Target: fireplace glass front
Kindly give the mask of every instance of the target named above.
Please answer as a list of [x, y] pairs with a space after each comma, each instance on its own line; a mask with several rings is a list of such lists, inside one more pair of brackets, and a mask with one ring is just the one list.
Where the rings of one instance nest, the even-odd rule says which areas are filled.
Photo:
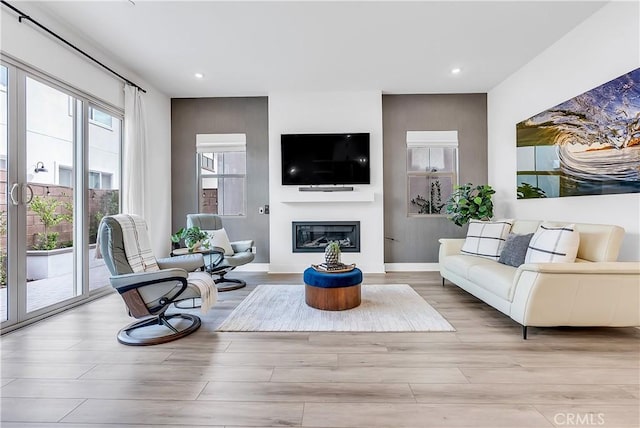
[[292, 222], [292, 236], [293, 252], [324, 252], [327, 244], [332, 241], [337, 241], [340, 245], [342, 252], [360, 252], [360, 221], [354, 221], [349, 222], [345, 221], [321, 222], [313, 221], [315, 222]]

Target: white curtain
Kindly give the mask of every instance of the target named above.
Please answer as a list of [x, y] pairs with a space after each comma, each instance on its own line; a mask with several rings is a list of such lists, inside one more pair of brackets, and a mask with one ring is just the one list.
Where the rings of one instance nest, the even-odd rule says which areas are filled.
[[145, 218], [145, 191], [146, 185], [148, 148], [146, 126], [146, 116], [142, 93], [139, 88], [125, 84], [124, 146], [123, 151], [123, 202], [122, 213], [135, 214]]

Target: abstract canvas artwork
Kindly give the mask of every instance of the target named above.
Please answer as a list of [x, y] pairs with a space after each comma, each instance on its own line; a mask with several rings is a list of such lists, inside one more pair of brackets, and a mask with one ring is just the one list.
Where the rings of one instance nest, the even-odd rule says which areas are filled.
[[640, 193], [640, 68], [628, 73], [521, 122], [517, 124], [517, 199], [629, 193]]

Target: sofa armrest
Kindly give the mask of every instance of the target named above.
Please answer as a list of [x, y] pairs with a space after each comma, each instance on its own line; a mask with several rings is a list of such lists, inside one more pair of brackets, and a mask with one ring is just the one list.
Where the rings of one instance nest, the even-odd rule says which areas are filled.
[[523, 325], [537, 326], [640, 326], [640, 262], [595, 262], [593, 263], [546, 263], [521, 265], [517, 270], [514, 279], [514, 293], [510, 311], [510, 317]]
[[591, 262], [587, 263], [548, 263], [526, 264], [521, 265], [518, 269], [521, 271], [525, 271], [545, 273], [564, 274], [579, 274], [596, 275], [619, 274], [640, 275], [640, 262]]
[[446, 239], [442, 238], [444, 239], [439, 239], [440, 246], [439, 253], [439, 258], [442, 259], [443, 257], [452, 255], [459, 254], [466, 239]]

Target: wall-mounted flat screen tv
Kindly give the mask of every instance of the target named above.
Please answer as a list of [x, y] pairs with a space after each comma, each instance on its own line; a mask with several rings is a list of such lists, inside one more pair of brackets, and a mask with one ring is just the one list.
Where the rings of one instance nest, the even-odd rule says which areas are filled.
[[370, 133], [345, 133], [343, 134], [281, 134], [282, 171], [282, 185], [332, 185], [355, 184], [370, 184]]

